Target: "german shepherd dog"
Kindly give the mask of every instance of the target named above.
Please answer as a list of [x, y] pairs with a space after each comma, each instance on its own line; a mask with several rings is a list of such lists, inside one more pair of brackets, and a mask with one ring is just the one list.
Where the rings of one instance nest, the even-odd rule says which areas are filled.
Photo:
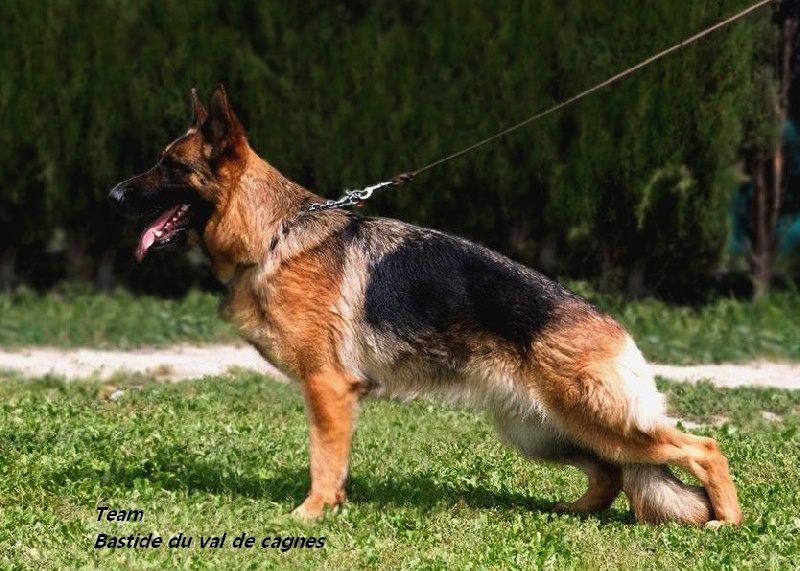
[[[588, 489], [577, 501], [557, 503], [555, 509], [583, 514], [604, 510], [624, 490], [638, 522], [741, 523], [742, 515], [726, 459], [715, 440], [680, 432], [665, 416], [664, 401], [639, 350], [624, 329], [609, 316], [555, 282], [492, 251], [451, 235], [387, 219], [362, 216], [338, 209], [308, 211], [308, 205], [325, 200], [284, 177], [253, 151], [221, 85], [214, 90], [207, 111], [192, 90], [193, 117], [188, 132], [167, 145], [155, 167], [112, 188], [109, 198], [128, 215], [156, 217], [143, 231], [135, 254], [140, 261], [150, 249], [170, 245], [184, 235], [204, 250], [217, 277], [228, 287], [223, 312], [260, 354], [300, 385], [310, 426], [311, 491], [294, 513], [305, 519], [317, 518], [344, 502], [352, 433], [360, 399], [368, 394], [405, 398], [426, 394], [487, 409], [502, 437], [528, 457], [577, 467], [588, 476]], [[667, 464], [679, 466], [695, 477], [703, 487], [685, 485], [671, 474]]]

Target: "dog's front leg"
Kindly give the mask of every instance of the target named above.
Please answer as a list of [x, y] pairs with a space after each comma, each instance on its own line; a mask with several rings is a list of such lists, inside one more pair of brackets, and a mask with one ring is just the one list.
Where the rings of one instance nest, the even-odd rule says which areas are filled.
[[310, 457], [311, 489], [307, 498], [293, 513], [300, 518], [308, 520], [318, 518], [324, 514], [326, 506], [330, 509], [338, 506], [345, 501], [344, 487], [347, 476], [352, 434], [360, 394], [361, 383], [338, 371], [327, 370], [306, 376], [302, 384], [310, 430]]

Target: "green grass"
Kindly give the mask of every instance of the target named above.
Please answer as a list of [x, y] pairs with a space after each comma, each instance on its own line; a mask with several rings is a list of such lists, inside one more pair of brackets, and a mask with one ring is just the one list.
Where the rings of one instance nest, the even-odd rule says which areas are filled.
[[147, 346], [161, 346], [179, 343], [227, 343], [240, 341], [234, 329], [219, 316], [220, 297], [207, 293], [193, 292], [178, 300], [132, 295], [122, 292], [111, 295], [94, 295], [87, 291], [66, 289], [40, 295], [25, 290], [12, 294], [0, 295], [0, 347], [22, 347], [31, 345], [61, 347], [90, 347], [100, 349], [129, 349]]
[[[179, 300], [166, 300], [150, 297], [136, 297], [123, 293], [107, 296], [95, 296], [85, 292], [66, 290], [42, 296], [23, 291], [12, 295], [0, 295], [0, 347], [20, 347], [30, 345], [45, 345], [58, 347], [131, 348], [179, 343], [224, 343], [239, 341], [235, 331], [219, 315], [219, 297], [211, 294], [195, 292]], [[595, 295], [576, 288], [617, 318], [629, 329], [648, 359], [658, 362], [676, 364], [743, 362], [756, 360], [800, 361], [800, 292], [775, 294], [756, 303], [721, 299], [697, 308], [672, 306], [655, 300], [627, 303], [611, 297]]]
[[800, 299], [800, 292], [777, 294], [754, 302], [720, 299], [698, 308], [672, 306], [663, 302], [651, 300], [625, 304], [617, 300], [606, 300], [599, 304], [626, 326], [647, 358], [655, 362], [674, 364], [741, 362], [757, 360], [788, 361], [800, 361]]
[[696, 364], [746, 362], [756, 360], [787, 361], [800, 361], [800, 320], [796, 319], [800, 312], [800, 291], [794, 290], [774, 293], [755, 302], [720, 297], [699, 306], [680, 306], [653, 299], [630, 302], [614, 296], [598, 294], [584, 282], [569, 282], [568, 286], [617, 319], [627, 328], [647, 358], [654, 362], [673, 364]]
[[[800, 391], [725, 389], [660, 382], [680, 416], [705, 423], [723, 413], [728, 420], [724, 426], [700, 428], [698, 432], [718, 438], [728, 455], [745, 513], [744, 526], [713, 531], [674, 525], [655, 527], [634, 525], [623, 498], [597, 517], [554, 516], [546, 510], [557, 500], [575, 498], [583, 492], [585, 482], [576, 470], [531, 464], [500, 444], [483, 415], [419, 402], [403, 404], [367, 400], [355, 438], [349, 503], [342, 513], [315, 525], [303, 525], [284, 515], [302, 500], [308, 485], [305, 416], [297, 389], [250, 373], [174, 384], [161, 384], [142, 377], [113, 379], [115, 385], [142, 385], [113, 404], [97, 400], [98, 384], [90, 381], [68, 382], [52, 377], [34, 380], [0, 377], [0, 568], [273, 569], [759, 569], [792, 569], [800, 562], [800, 487], [796, 465], [800, 452]], [[95, 550], [93, 545], [98, 533], [123, 535], [154, 532], [166, 538], [181, 531], [194, 537], [228, 532], [227, 546], [237, 534], [325, 537], [325, 548], [312, 550], [220, 549]], [[96, 506], [104, 504], [123, 509], [144, 509], [144, 521], [136, 523], [96, 522]], [[774, 413], [779, 420], [765, 420], [764, 412]]]

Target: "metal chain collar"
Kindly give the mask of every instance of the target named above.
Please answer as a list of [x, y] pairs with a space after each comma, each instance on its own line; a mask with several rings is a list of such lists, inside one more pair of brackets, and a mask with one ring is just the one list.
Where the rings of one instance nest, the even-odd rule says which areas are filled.
[[345, 190], [345, 195], [337, 200], [329, 200], [324, 203], [313, 203], [306, 206], [304, 210], [308, 212], [312, 212], [337, 208], [341, 208], [353, 205], [361, 206], [365, 200], [369, 199], [376, 190], [391, 186], [396, 186], [412, 181], [416, 173], [408, 172], [399, 175], [390, 180], [386, 181], [358, 190]]

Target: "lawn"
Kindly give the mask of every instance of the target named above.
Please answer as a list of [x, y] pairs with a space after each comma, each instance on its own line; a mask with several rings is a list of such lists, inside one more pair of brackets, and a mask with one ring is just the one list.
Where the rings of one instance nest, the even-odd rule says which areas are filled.
[[[355, 438], [349, 501], [344, 512], [308, 526], [285, 515], [303, 499], [308, 484], [305, 417], [297, 389], [251, 373], [237, 372], [230, 375], [166, 385], [144, 377], [112, 379], [115, 386], [130, 387], [116, 403], [97, 399], [99, 384], [91, 380], [67, 382], [54, 377], [26, 381], [9, 373], [0, 377], [0, 568], [280, 569], [792, 569], [800, 562], [800, 484], [796, 473], [800, 451], [800, 391], [739, 389], [725, 390], [658, 381], [670, 397], [674, 414], [702, 425], [693, 431], [718, 438], [728, 455], [745, 513], [744, 526], [714, 531], [674, 525], [651, 527], [635, 525], [622, 497], [607, 512], [587, 518], [552, 514], [547, 510], [556, 500], [576, 498], [584, 489], [583, 477], [574, 469], [531, 464], [499, 443], [484, 415], [423, 402], [405, 403], [366, 401]], [[151, 535], [162, 537], [165, 545], [155, 548], [94, 548], [98, 536]], [[140, 522], [97, 521], [97, 506], [143, 512]], [[315, 547], [285, 549], [272, 546], [276, 537], [315, 538]], [[170, 548], [166, 543], [179, 532], [194, 539], [191, 548]], [[228, 534], [222, 548], [199, 547], [200, 538]], [[243, 534], [256, 539], [252, 547], [235, 548], [232, 541]]]
[[[309, 526], [286, 516], [303, 499], [309, 484], [305, 414], [296, 388], [245, 371], [170, 385], [145, 376], [119, 376], [107, 382], [124, 390], [120, 399], [110, 403], [97, 397], [102, 385], [92, 379], [68, 382], [56, 377], [25, 379], [0, 370], [0, 569], [126, 568], [141, 569], [515, 569], [797, 569], [800, 558], [800, 485], [796, 461], [800, 456], [800, 391], [715, 388], [708, 384], [689, 385], [658, 380], [668, 394], [673, 412], [696, 432], [717, 438], [728, 455], [745, 513], [744, 526], [714, 531], [673, 525], [653, 527], [635, 525], [622, 496], [607, 512], [587, 518], [549, 513], [553, 502], [578, 497], [586, 487], [578, 470], [529, 463], [498, 442], [484, 415], [421, 401], [406, 404], [366, 401], [355, 438], [348, 505], [341, 513]], [[19, 348], [31, 345], [125, 349], [181, 343], [230, 343], [239, 340], [232, 328], [218, 317], [218, 297], [196, 292], [176, 301], [126, 295], [99, 296], [67, 289], [43, 296], [23, 291], [0, 297], [0, 348]], [[700, 307], [675, 307], [655, 301], [628, 303], [584, 292], [627, 326], [650, 360], [677, 364], [749, 361], [755, 359], [800, 361], [800, 294], [777, 294], [754, 304], [722, 299]], [[107, 538], [162, 537], [163, 545], [155, 548], [95, 547], [102, 533]], [[99, 506], [125, 511], [139, 521], [98, 521]], [[169, 539], [181, 534], [188, 547], [169, 547]], [[224, 533], [226, 542], [219, 549], [209, 546]], [[234, 541], [251, 539], [251, 546], [234, 547]]]

